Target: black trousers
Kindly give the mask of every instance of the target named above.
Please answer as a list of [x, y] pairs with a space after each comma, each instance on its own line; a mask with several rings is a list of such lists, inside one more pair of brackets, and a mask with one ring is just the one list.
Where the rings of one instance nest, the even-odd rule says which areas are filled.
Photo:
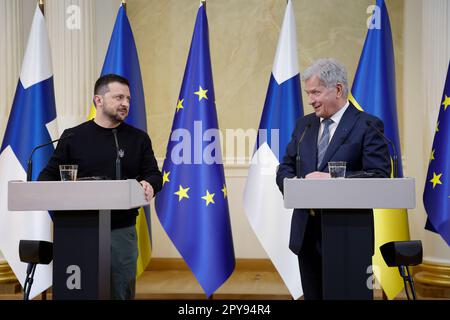
[[321, 236], [321, 216], [317, 214], [314, 216], [309, 216], [306, 228], [302, 248], [298, 256], [300, 273], [305, 300], [323, 300], [322, 269], [322, 259]]
[[373, 294], [371, 282], [372, 276], [372, 257], [374, 248], [373, 215], [371, 210], [338, 210], [334, 210], [316, 210], [315, 216], [309, 216], [306, 228], [302, 247], [298, 255], [300, 271], [305, 300], [339, 299], [364, 300], [373, 300]]

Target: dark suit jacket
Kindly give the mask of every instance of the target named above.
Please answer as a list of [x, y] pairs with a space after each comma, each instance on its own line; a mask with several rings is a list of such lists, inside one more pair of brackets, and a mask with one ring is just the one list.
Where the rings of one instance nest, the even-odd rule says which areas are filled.
[[[369, 122], [383, 133], [384, 126], [381, 120], [365, 112], [361, 112], [350, 103], [341, 119], [324, 156], [321, 167], [317, 168], [317, 144], [320, 125], [320, 118], [313, 113], [305, 116], [297, 120], [296, 126], [282, 162], [278, 168], [276, 180], [280, 190], [283, 194], [283, 182], [284, 178], [303, 177], [312, 172], [317, 171], [328, 172], [328, 161], [347, 161], [347, 176], [362, 172], [371, 173], [375, 177], [389, 177], [391, 168], [389, 150], [385, 141], [377, 131], [368, 124]], [[303, 243], [305, 230], [309, 215], [309, 210], [295, 209], [291, 223], [290, 248], [295, 254], [299, 254]], [[297, 172], [296, 164], [297, 146], [299, 147], [300, 159], [300, 172]], [[298, 146], [298, 141], [304, 131], [304, 138]], [[373, 219], [371, 222], [373, 231]]]

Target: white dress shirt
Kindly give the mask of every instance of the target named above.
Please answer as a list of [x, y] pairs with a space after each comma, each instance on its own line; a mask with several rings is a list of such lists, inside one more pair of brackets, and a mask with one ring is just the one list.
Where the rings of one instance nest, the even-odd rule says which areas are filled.
[[[349, 106], [349, 101], [347, 101], [343, 108], [342, 108], [337, 112], [330, 118], [334, 122], [330, 125], [329, 126], [329, 130], [330, 134], [329, 141], [330, 142], [342, 117], [346, 110]], [[320, 123], [320, 125], [318, 139], [317, 144], [319, 143], [320, 139], [319, 137], [321, 137], [324, 129], [324, 125], [323, 122], [324, 118], [320, 118], [321, 125]]]

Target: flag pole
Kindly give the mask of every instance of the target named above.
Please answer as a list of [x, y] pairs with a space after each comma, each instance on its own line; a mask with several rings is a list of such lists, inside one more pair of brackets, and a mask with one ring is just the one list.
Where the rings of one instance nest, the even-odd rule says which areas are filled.
[[205, 9], [206, 11], [206, 0], [201, 0], [201, 2]]
[[[45, 12], [44, 8], [45, 10], [44, 0], [39, 0], [39, 7], [44, 17], [45, 17]], [[48, 289], [44, 290], [41, 294], [41, 300], [47, 300], [47, 290]]]
[[44, 0], [39, 0], [39, 7], [43, 15], [44, 15]]
[[127, 4], [126, 0], [122, 0], [122, 6], [124, 7], [125, 13], [127, 8]]
[[[45, 10], [44, 0], [38, 0], [38, 2], [39, 8], [44, 16], [45, 16], [45, 12], [44, 8]], [[41, 294], [41, 300], [47, 300], [47, 290], [48, 289], [44, 290]]]

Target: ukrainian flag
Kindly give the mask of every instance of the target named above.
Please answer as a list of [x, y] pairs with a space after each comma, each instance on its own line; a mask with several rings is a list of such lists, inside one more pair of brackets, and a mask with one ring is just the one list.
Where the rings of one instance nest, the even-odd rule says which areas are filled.
[[[385, 127], [385, 134], [394, 144], [398, 153], [398, 178], [403, 176], [402, 170], [400, 144], [397, 120], [394, 54], [391, 30], [388, 13], [384, 0], [377, 0], [355, 77], [349, 100], [359, 108], [382, 119]], [[375, 234], [375, 254], [373, 258], [373, 269], [375, 276], [381, 285], [388, 299], [394, 299], [403, 288], [403, 282], [397, 269], [387, 267], [378, 248], [385, 243], [393, 241], [409, 240], [408, 218], [406, 209], [389, 210], [385, 209], [374, 210]], [[394, 155], [392, 148], [390, 156]]]
[[[145, 101], [139, 61], [136, 47], [132, 31], [126, 12], [124, 5], [122, 4], [118, 12], [114, 27], [102, 70], [100, 75], [113, 74], [117, 74], [126, 78], [130, 84], [131, 101], [129, 114], [125, 122], [143, 131], [147, 131]], [[150, 208], [148, 206], [139, 209], [139, 213], [136, 224], [138, 239], [139, 254], [137, 265], [137, 277], [139, 277], [149, 263], [151, 255], [151, 235]], [[95, 109], [92, 105], [88, 119], [95, 118]]]

